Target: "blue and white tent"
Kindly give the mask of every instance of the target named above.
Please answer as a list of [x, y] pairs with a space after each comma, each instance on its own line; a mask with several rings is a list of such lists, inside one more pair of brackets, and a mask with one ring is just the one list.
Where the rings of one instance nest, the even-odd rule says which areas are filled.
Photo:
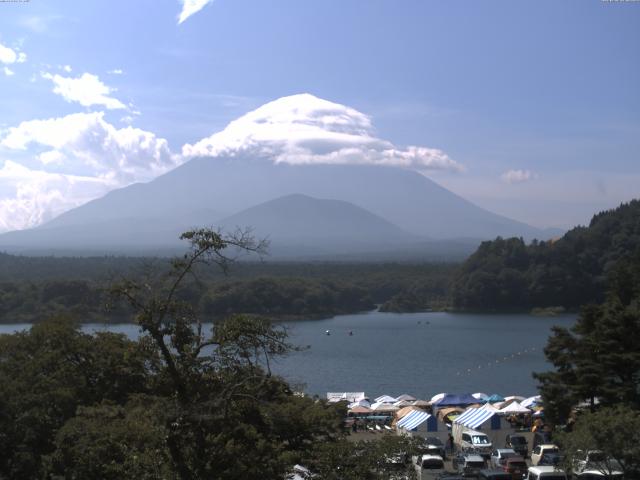
[[472, 429], [476, 429], [483, 425], [487, 421], [491, 420], [491, 430], [497, 430], [501, 429], [501, 419], [499, 415], [499, 410], [488, 404], [479, 408], [470, 408], [454, 419], [454, 423], [456, 423]]
[[429, 420], [433, 416], [427, 412], [415, 410], [406, 415], [396, 423], [397, 428], [403, 428], [406, 430], [413, 430], [417, 428], [421, 425]]

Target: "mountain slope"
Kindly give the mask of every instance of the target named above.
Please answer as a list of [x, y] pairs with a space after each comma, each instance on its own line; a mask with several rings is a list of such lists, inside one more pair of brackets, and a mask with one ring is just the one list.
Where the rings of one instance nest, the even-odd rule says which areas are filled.
[[[46, 248], [83, 246], [103, 248], [111, 234], [136, 245], [144, 244], [135, 240], [153, 237], [153, 245], [174, 245], [174, 237], [168, 235], [188, 224], [215, 224], [225, 211], [228, 215], [280, 197], [298, 193], [317, 198], [341, 200], [365, 209], [414, 235], [436, 239], [455, 238], [493, 238], [497, 235], [507, 236], [542, 237], [545, 232], [527, 225], [487, 211], [450, 192], [419, 173], [394, 167], [355, 165], [305, 165], [275, 164], [269, 158], [245, 159], [236, 157], [228, 159], [197, 158], [148, 183], [134, 185], [111, 192], [105, 196], [68, 212], [35, 229], [0, 236], [0, 247], [12, 249], [25, 246]], [[145, 235], [130, 226], [147, 224], [152, 218], [154, 226]], [[222, 212], [203, 217], [193, 214], [201, 211]]]

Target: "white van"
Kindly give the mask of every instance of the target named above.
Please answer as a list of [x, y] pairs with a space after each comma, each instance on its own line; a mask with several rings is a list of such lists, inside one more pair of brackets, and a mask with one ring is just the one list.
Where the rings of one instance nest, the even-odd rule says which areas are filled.
[[562, 470], [558, 469], [553, 466], [536, 466], [532, 467], [529, 467], [525, 480], [568, 480], [566, 473]]
[[458, 444], [459, 448], [464, 452], [471, 452], [479, 454], [486, 460], [490, 458], [492, 450], [492, 444], [488, 436], [481, 432], [469, 429], [462, 430]]

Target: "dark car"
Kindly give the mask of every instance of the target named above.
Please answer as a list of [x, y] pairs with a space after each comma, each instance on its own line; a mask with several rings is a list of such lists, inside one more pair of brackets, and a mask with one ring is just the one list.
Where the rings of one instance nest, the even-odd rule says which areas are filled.
[[506, 459], [504, 466], [504, 471], [511, 474], [513, 480], [522, 480], [527, 473], [528, 467], [523, 457], [512, 457]]
[[507, 434], [505, 442], [505, 448], [510, 448], [523, 457], [526, 458], [528, 454], [528, 444], [527, 439], [523, 435], [515, 434]]
[[538, 463], [538, 465], [543, 466], [557, 466], [561, 464], [564, 459], [564, 457], [562, 454], [555, 452], [551, 453], [547, 453], [543, 454]]
[[478, 475], [478, 480], [512, 480], [512, 475], [507, 472], [499, 470], [481, 470]]

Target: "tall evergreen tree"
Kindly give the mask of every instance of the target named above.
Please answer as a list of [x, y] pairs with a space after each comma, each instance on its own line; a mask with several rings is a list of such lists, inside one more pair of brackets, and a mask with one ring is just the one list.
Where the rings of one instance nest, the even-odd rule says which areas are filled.
[[540, 383], [540, 389], [544, 399], [546, 416], [556, 423], [566, 423], [573, 406], [586, 401], [593, 412], [597, 405], [609, 406], [622, 404], [634, 409], [640, 409], [640, 311], [640, 250], [635, 255], [622, 259], [612, 271], [609, 280], [610, 289], [606, 301], [600, 305], [591, 305], [584, 307], [575, 325], [570, 329], [555, 327], [545, 351], [547, 358], [555, 366], [555, 371], [533, 374]]

